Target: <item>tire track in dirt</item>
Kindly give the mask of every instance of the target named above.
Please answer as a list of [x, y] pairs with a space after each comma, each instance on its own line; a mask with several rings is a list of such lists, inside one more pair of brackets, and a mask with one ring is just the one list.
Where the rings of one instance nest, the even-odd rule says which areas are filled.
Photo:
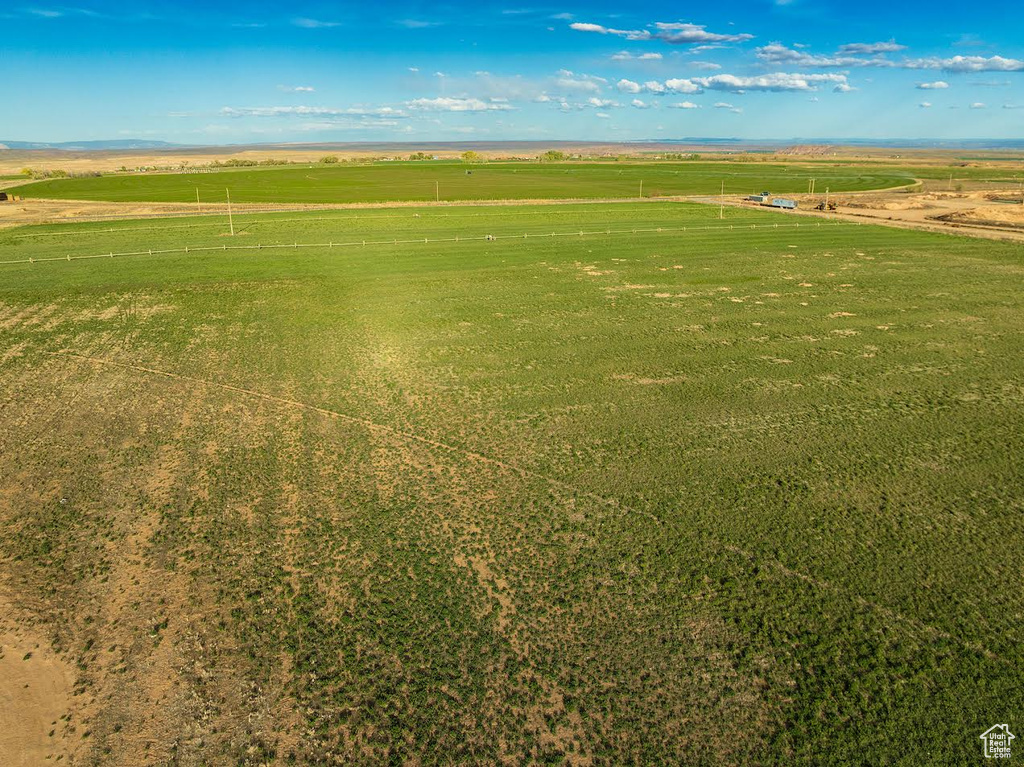
[[[90, 363], [139, 372], [192, 384], [234, 392], [259, 399], [322, 414], [327, 417], [359, 425], [371, 431], [388, 434], [453, 453], [460, 454], [477, 462], [492, 466], [516, 475], [539, 480], [578, 497], [584, 497], [601, 505], [630, 515], [646, 517], [661, 527], [665, 523], [654, 514], [627, 506], [616, 500], [587, 491], [583, 491], [563, 481], [516, 466], [480, 453], [372, 421], [303, 402], [227, 384], [156, 369], [68, 352], [44, 352], [52, 356], [71, 358]], [[730, 543], [723, 542], [712, 536], [710, 540], [722, 551], [726, 551], [755, 563], [762, 563], [784, 576], [798, 579], [822, 589], [841, 595], [855, 604], [872, 609], [889, 620], [895, 620], [914, 630], [932, 638], [941, 637], [969, 651], [1003, 663], [1008, 662], [985, 647], [963, 639], [922, 621], [860, 596], [832, 582], [792, 568], [775, 558], [758, 554]]]
[[264, 400], [321, 414], [328, 417], [359, 425], [372, 431], [386, 433], [453, 453], [459, 453], [475, 461], [496, 467], [511, 473], [540, 480], [574, 495], [584, 497], [627, 514], [644, 516], [659, 525], [663, 524], [662, 520], [652, 513], [627, 507], [615, 500], [585, 491], [581, 491], [567, 483], [473, 451], [369, 420], [291, 399], [218, 382], [151, 368], [68, 352], [43, 352], [52, 356], [67, 357], [102, 365], [141, 372], [193, 384], [225, 390]]

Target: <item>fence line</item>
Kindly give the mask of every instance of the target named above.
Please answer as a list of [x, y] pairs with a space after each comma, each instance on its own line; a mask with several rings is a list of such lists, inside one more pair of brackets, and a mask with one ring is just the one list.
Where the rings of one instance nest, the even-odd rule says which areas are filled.
[[[252, 221], [243, 217], [268, 213], [295, 212], [290, 210], [272, 211], [244, 211], [234, 213], [234, 218], [250, 225], [257, 224], [273, 224], [285, 222], [331, 221], [376, 220], [421, 218], [425, 219], [448, 218], [493, 218], [497, 216], [528, 216], [551, 215], [551, 210], [535, 211], [513, 211], [496, 214], [491, 212], [483, 213], [435, 213], [399, 215], [392, 214], [374, 215], [305, 216], [288, 218], [276, 218]], [[66, 231], [31, 233], [14, 235], [14, 239], [22, 239], [64, 236], [74, 234], [118, 233], [122, 232], [155, 231], [223, 226], [220, 220], [187, 224], [147, 227], [136, 227], [130, 226], [102, 229], [70, 229]], [[76, 221], [43, 223], [38, 226], [71, 226]], [[226, 210], [222, 212], [203, 214], [203, 218], [223, 217], [226, 222], [227, 216]], [[571, 215], [583, 212], [577, 210], [563, 211], [564, 215]], [[623, 208], [622, 213], [633, 212], [636, 210]], [[742, 223], [742, 219], [737, 219], [733, 223]], [[338, 213], [346, 213], [343, 208]]]
[[[563, 237], [603, 236], [649, 233], [678, 233], [716, 231], [744, 231], [754, 229], [772, 229], [801, 228], [801, 222], [784, 224], [742, 224], [644, 228], [636, 228], [616, 230], [610, 229], [587, 231], [512, 234], [471, 236], [465, 237], [398, 239], [316, 243], [290, 243], [206, 246], [163, 249], [152, 249], [123, 252], [112, 252], [89, 255], [69, 255], [58, 257], [34, 258], [0, 261], [0, 265], [7, 265], [137, 256], [241, 250], [359, 247], [389, 245], [421, 244], [533, 239]], [[833, 222], [825, 223], [819, 222], [802, 224], [805, 229], [825, 227], [853, 226], [864, 226], [859, 222]]]

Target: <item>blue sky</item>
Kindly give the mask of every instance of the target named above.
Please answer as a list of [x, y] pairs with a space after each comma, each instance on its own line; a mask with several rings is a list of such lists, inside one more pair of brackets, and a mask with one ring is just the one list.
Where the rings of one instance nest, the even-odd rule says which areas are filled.
[[792, 138], [1024, 138], [1024, 7], [1001, 0], [974, 6], [942, 2], [765, 0], [718, 4], [573, 2], [544, 5], [480, 2], [418, 3], [256, 2], [210, 4], [190, 2], [15, 3], [0, 10], [0, 139], [46, 141], [146, 138], [193, 144], [261, 142], [484, 140], [518, 139], [625, 140], [687, 137]]

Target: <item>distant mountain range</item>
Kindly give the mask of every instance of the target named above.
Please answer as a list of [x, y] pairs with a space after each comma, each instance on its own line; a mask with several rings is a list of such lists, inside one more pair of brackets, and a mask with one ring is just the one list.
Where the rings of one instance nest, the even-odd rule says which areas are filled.
[[910, 138], [876, 139], [852, 138], [824, 138], [758, 139], [693, 137], [678, 139], [648, 139], [623, 142], [629, 144], [664, 144], [713, 145], [756, 146], [827, 145], [838, 147], [852, 147], [950, 149], [1024, 149], [1024, 139], [944, 139]]
[[722, 146], [737, 149], [774, 148], [797, 145], [822, 145], [854, 147], [940, 149], [962, 150], [967, 149], [1024, 149], [1024, 139], [908, 139], [809, 138], [775, 139], [744, 139], [724, 137], [688, 137], [673, 139], [662, 138], [620, 141], [532, 141], [514, 141], [339, 142], [239, 144], [219, 145], [186, 145], [154, 140], [130, 139], [52, 142], [0, 141], [0, 150], [61, 150], [65, 151], [178, 150], [197, 151], [259, 149], [342, 149], [351, 148], [401, 151], [405, 148], [435, 149], [482, 148], [497, 148], [531, 150], [541, 147], [566, 146], [592, 146], [685, 145], [693, 148]]
[[119, 139], [121, 140], [89, 141], [49, 143], [44, 142], [0, 141], [0, 150], [6, 149], [13, 150], [58, 150], [75, 151], [141, 149], [167, 149], [182, 146], [177, 144], [161, 141], [130, 139]]

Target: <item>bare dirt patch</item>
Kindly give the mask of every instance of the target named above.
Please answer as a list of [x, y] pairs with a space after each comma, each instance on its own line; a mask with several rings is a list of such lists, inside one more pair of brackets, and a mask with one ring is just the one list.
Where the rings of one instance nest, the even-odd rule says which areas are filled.
[[74, 672], [53, 650], [48, 639], [28, 624], [4, 595], [0, 592], [0, 764], [11, 767], [28, 767], [66, 757], [70, 750], [64, 737], [62, 725], [71, 708]]

